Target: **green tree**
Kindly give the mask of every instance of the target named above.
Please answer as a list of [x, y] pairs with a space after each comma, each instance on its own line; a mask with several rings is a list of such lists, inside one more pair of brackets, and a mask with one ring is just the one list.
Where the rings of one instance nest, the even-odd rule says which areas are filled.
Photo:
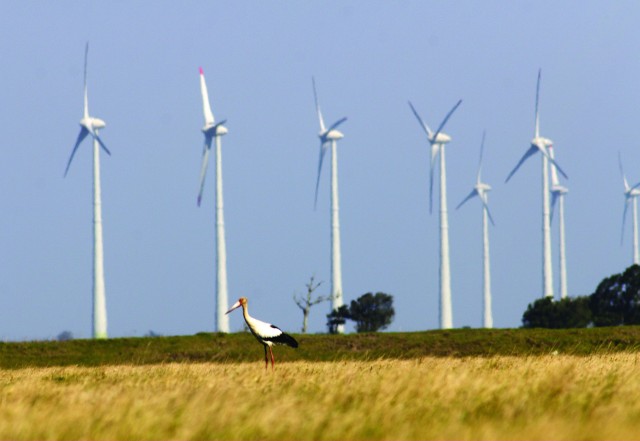
[[357, 332], [375, 332], [387, 328], [391, 323], [394, 317], [395, 313], [393, 306], [393, 296], [380, 292], [375, 294], [367, 293], [361, 296], [357, 299], [351, 301], [349, 306], [344, 305], [327, 315], [327, 325], [329, 329], [329, 333], [336, 333], [338, 325], [344, 325], [348, 319], [354, 321]]
[[343, 305], [338, 308], [331, 311], [327, 316], [327, 322], [328, 330], [330, 334], [336, 334], [338, 329], [338, 325], [343, 325], [347, 322], [345, 321], [350, 318], [350, 314], [349, 309], [346, 305]]
[[595, 291], [590, 297], [590, 306], [593, 316], [593, 322], [595, 326], [611, 326], [640, 324], [640, 266], [636, 265], [632, 265], [620, 274], [616, 274], [604, 279], [598, 286]]
[[378, 291], [375, 295], [371, 293], [367, 293], [361, 296], [357, 299], [351, 301], [349, 311], [349, 319], [356, 322], [356, 332], [376, 332], [389, 326], [394, 318], [395, 312], [393, 306], [393, 296]]
[[579, 297], [563, 299], [556, 301], [549, 297], [539, 299], [528, 305], [527, 309], [522, 317], [523, 327], [528, 328], [551, 328], [555, 329], [564, 328], [578, 328], [588, 326], [592, 321], [592, 314], [589, 306], [591, 298], [584, 296]]

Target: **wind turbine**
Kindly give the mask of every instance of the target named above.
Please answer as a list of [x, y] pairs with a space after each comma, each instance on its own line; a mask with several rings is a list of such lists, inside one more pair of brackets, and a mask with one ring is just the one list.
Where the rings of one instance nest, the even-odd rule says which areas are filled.
[[547, 148], [553, 144], [551, 140], [540, 136], [539, 123], [539, 95], [541, 75], [541, 70], [539, 70], [537, 80], [535, 114], [535, 126], [534, 137], [531, 141], [530, 146], [518, 163], [508, 176], [505, 182], [508, 182], [526, 160], [538, 152], [542, 154], [542, 219], [543, 241], [543, 292], [545, 297], [553, 297], [553, 282], [551, 258], [550, 217], [548, 163], [551, 162], [566, 179], [567, 176], [554, 159], [550, 157]]
[[98, 131], [106, 126], [105, 121], [90, 116], [88, 108], [87, 77], [87, 63], [89, 46], [87, 42], [85, 49], [84, 78], [84, 110], [83, 117], [80, 121], [81, 129], [68, 161], [64, 175], [66, 177], [75, 154], [83, 140], [90, 134], [93, 139], [93, 236], [94, 241], [93, 254], [93, 312], [92, 316], [93, 328], [93, 338], [104, 339], [108, 338], [104, 271], [102, 218], [101, 201], [100, 160], [100, 148], [110, 155], [109, 151], [99, 136]]
[[[343, 133], [337, 130], [337, 127], [346, 121], [348, 117], [343, 117], [335, 122], [328, 128], [326, 128], [319, 105], [315, 83], [315, 79], [312, 77], [315, 104], [320, 126], [320, 131], [318, 135], [320, 139], [320, 148], [317, 178], [315, 192], [314, 209], [317, 204], [318, 191], [323, 161], [325, 155], [329, 145], [331, 146], [331, 234], [332, 245], [331, 252], [332, 257], [331, 266], [331, 288], [332, 310], [336, 310], [343, 305], [342, 277], [341, 266], [341, 250], [339, 216], [338, 183], [337, 141], [344, 137]], [[339, 325], [337, 329], [337, 333], [344, 333], [344, 325]]]
[[210, 105], [203, 69], [200, 66], [200, 82], [203, 105], [204, 125], [201, 130], [204, 134], [204, 141], [202, 163], [200, 177], [200, 187], [197, 202], [199, 207], [201, 203], [209, 157], [213, 141], [215, 138], [216, 154], [216, 227], [217, 259], [216, 328], [217, 332], [229, 333], [229, 323], [228, 316], [224, 314], [228, 308], [227, 270], [226, 259], [226, 248], [223, 205], [222, 170], [221, 137], [228, 133], [227, 128], [223, 126], [226, 120], [216, 123]]
[[481, 181], [481, 171], [485, 137], [485, 132], [483, 132], [476, 183], [473, 189], [468, 195], [455, 209], [458, 209], [469, 200], [475, 197], [479, 198], [482, 204], [483, 246], [483, 328], [493, 328], [492, 305], [490, 270], [490, 256], [488, 226], [488, 221], [495, 225], [488, 206], [488, 193], [491, 189], [491, 186]]
[[431, 147], [430, 172], [430, 212], [432, 212], [433, 186], [434, 167], [436, 159], [440, 154], [440, 327], [444, 329], [453, 328], [452, 317], [450, 275], [450, 261], [448, 227], [448, 214], [447, 209], [446, 186], [445, 145], [451, 141], [451, 137], [442, 131], [448, 120], [462, 102], [460, 99], [453, 107], [445, 117], [434, 133], [419, 115], [413, 105], [409, 101], [409, 105], [426, 134]]
[[638, 189], [639, 183], [632, 187], [629, 185], [623, 170], [622, 162], [620, 153], [618, 153], [619, 167], [623, 179], [625, 200], [625, 205], [623, 213], [621, 237], [621, 245], [624, 237], [624, 230], [627, 210], [630, 202], [633, 204], [633, 264], [640, 264], [640, 258], [638, 246], [638, 221], [637, 198], [640, 194], [640, 189]]
[[[565, 228], [564, 205], [564, 197], [568, 190], [565, 186], [560, 185], [556, 167], [552, 164], [551, 169], [551, 177], [552, 181], [551, 190], [551, 220], [553, 220], [554, 210], [557, 201], [559, 205], [559, 243], [560, 285], [560, 294], [562, 300], [568, 297], [568, 288], [566, 262]], [[548, 151], [550, 158], [555, 159], [553, 146], [549, 144]]]

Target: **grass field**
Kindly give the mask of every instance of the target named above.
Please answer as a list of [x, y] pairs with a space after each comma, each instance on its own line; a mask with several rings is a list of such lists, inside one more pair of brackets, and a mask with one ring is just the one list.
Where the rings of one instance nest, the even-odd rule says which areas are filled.
[[640, 357], [636, 354], [618, 353], [592, 356], [552, 355], [534, 356], [452, 357], [426, 357], [409, 360], [395, 360], [281, 363], [274, 372], [264, 370], [261, 363], [176, 363], [142, 366], [126, 366], [25, 368], [0, 371], [0, 439], [191, 439], [294, 440], [543, 439], [567, 440], [584, 439], [637, 439], [640, 432]]
[[0, 343], [0, 439], [102, 439], [153, 440], [158, 439], [303, 440], [548, 439], [560, 440], [639, 439], [640, 431], [640, 327], [560, 331], [534, 330], [463, 330], [335, 336], [319, 335], [299, 336], [300, 349], [276, 347], [276, 371], [264, 370], [262, 347], [248, 334], [217, 335], [210, 334], [182, 337], [121, 339], [93, 341]]

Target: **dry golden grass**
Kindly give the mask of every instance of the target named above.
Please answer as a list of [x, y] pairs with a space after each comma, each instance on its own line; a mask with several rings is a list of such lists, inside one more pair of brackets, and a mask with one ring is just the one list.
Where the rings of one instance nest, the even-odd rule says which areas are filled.
[[620, 353], [585, 357], [557, 355], [521, 357], [459, 358], [425, 358], [399, 361], [393, 360], [323, 363], [294, 362], [277, 365], [275, 372], [264, 372], [261, 362], [237, 364], [174, 364], [143, 366], [36, 368], [0, 371], [0, 439], [239, 439], [325, 440], [422, 439], [638, 439], [640, 435], [640, 355]]

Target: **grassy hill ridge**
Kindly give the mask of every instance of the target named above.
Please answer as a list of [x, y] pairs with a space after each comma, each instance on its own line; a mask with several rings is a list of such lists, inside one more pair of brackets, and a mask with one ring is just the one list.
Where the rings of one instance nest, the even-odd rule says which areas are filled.
[[[557, 351], [564, 354], [586, 355], [590, 354], [640, 350], [640, 327], [627, 326], [623, 327], [559, 330], [537, 329], [461, 329], [403, 333], [381, 333], [338, 335], [314, 334], [310, 335], [294, 334], [301, 346], [296, 350], [286, 347], [275, 347], [276, 362], [303, 360], [312, 361], [368, 360], [381, 358], [406, 359], [428, 356], [448, 356], [535, 355]], [[92, 340], [9, 342], [0, 343], [0, 368], [11, 368], [77, 365], [81, 366], [157, 364], [171, 362], [260, 362], [263, 358], [263, 348], [249, 333], [224, 334], [200, 333], [192, 336], [121, 338], [105, 340]]]

